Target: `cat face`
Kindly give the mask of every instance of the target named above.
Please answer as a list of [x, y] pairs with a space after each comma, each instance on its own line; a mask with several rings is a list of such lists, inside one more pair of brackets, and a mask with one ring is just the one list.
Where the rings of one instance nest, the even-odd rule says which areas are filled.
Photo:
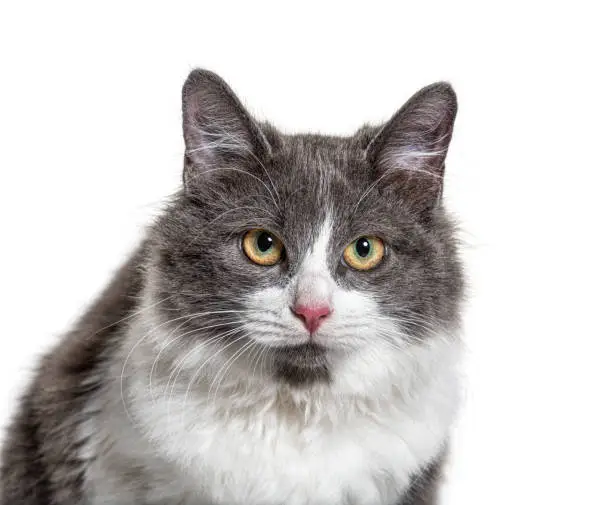
[[390, 360], [429, 339], [452, 330], [457, 325], [462, 279], [451, 225], [440, 204], [444, 159], [450, 138], [456, 106], [453, 91], [444, 83], [423, 89], [382, 128], [365, 127], [350, 138], [309, 135], [282, 135], [270, 126], [254, 122], [224, 82], [209, 72], [193, 71], [183, 91], [184, 129], [186, 144], [184, 188], [156, 226], [155, 244], [156, 294], [167, 320], [180, 319], [185, 343], [215, 350], [228, 366], [238, 362], [246, 374], [264, 373], [274, 380], [296, 386], [334, 381], [341, 370], [359, 361], [384, 368]]

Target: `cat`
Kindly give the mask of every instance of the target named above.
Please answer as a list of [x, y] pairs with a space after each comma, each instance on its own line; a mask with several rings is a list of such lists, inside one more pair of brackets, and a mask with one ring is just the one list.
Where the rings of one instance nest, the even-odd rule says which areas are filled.
[[43, 360], [9, 428], [2, 455], [0, 503], [27, 505], [430, 505], [436, 503], [452, 425], [459, 403], [460, 330], [464, 283], [455, 224], [444, 209], [442, 195], [445, 162], [457, 108], [455, 93], [449, 83], [435, 83], [415, 94], [385, 125], [361, 127], [353, 136], [285, 135], [266, 122], [256, 122], [224, 81], [211, 71], [194, 70], [184, 84], [182, 98], [185, 151], [182, 187], [151, 226], [143, 242], [77, 324]]

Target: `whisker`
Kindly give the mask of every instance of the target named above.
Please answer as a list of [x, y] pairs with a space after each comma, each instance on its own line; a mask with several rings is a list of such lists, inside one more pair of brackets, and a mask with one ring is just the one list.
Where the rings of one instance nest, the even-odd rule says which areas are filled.
[[[245, 344], [229, 358], [218, 373], [213, 381], [209, 386], [209, 391], [208, 396], [210, 400], [210, 391], [217, 380], [218, 380], [214, 395], [213, 396], [212, 403], [215, 403], [218, 391], [224, 377], [230, 370], [233, 363], [248, 349], [252, 348], [256, 343], [255, 341], [251, 340]], [[248, 334], [245, 336], [248, 338]]]
[[[198, 368], [194, 374], [191, 380], [188, 382], [186, 391], [184, 396], [183, 405], [182, 412], [183, 410], [183, 420], [182, 424], [184, 424], [184, 413], [186, 409], [186, 405], [191, 387], [196, 380], [197, 380], [200, 373], [209, 362], [226, 349], [235, 343], [232, 341], [223, 346], [212, 355], [208, 357]], [[245, 337], [243, 335], [236, 340], [236, 342]], [[172, 396], [172, 390], [171, 393]]]
[[168, 296], [164, 298], [139, 309], [133, 312], [126, 316], [121, 318], [116, 321], [105, 326], [97, 330], [92, 336], [95, 336], [104, 331], [110, 328], [128, 320], [142, 313], [155, 307], [168, 300], [172, 296]]
[[[224, 321], [218, 324], [212, 324], [197, 328], [181, 334], [174, 338], [169, 339], [176, 330], [193, 319], [193, 317], [180, 325], [172, 331], [164, 342], [164, 344], [157, 355], [153, 363], [149, 376], [149, 391], [153, 400], [153, 376], [157, 363], [165, 349], [173, 343], [183, 338], [187, 335], [212, 329], [225, 326], [233, 323], [231, 322]], [[234, 324], [240, 323], [237, 320]], [[212, 320], [211, 323], [216, 320]]]
[[164, 391], [164, 397], [166, 397], [167, 388], [174, 375], [174, 379], [168, 397], [171, 397], [181, 372], [183, 365], [187, 360], [191, 356], [195, 353], [206, 347], [206, 346], [214, 344], [227, 337], [231, 336], [240, 331], [240, 327], [235, 329], [229, 330], [204, 341], [186, 353], [176, 366], [172, 370], [167, 383], [166, 388]]
[[269, 194], [271, 198], [273, 203], [279, 212], [281, 211], [279, 206], [272, 192], [262, 179], [247, 171], [233, 167], [218, 167], [220, 168], [215, 168], [207, 170], [205, 174], [209, 174], [212, 172], [226, 170], [238, 172], [249, 176], [258, 181], [266, 190]]
[[130, 413], [125, 399], [124, 384], [125, 373], [126, 367], [132, 354], [135, 350], [146, 338], [151, 336], [154, 331], [165, 325], [173, 322], [179, 320], [183, 319], [189, 316], [181, 316], [176, 318], [163, 322], [157, 325], [153, 328], [146, 332], [132, 347], [128, 353], [124, 361], [120, 375], [119, 379], [120, 385], [120, 396], [125, 412], [130, 420], [134, 425], [134, 421]]

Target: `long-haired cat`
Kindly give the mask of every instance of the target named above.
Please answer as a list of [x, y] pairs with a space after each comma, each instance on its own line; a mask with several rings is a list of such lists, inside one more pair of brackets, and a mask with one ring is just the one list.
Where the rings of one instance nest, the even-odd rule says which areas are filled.
[[72, 331], [44, 358], [8, 432], [2, 459], [2, 505], [383, 505], [435, 503], [450, 429], [458, 404], [459, 325], [463, 283], [453, 224], [444, 210], [441, 196], [445, 161], [456, 112], [456, 97], [448, 83], [433, 84], [417, 93], [384, 126], [364, 126], [352, 136], [284, 135], [268, 124], [255, 121], [224, 82], [212, 72], [194, 70], [187, 79], [182, 94], [185, 152], [183, 185], [139, 247]]

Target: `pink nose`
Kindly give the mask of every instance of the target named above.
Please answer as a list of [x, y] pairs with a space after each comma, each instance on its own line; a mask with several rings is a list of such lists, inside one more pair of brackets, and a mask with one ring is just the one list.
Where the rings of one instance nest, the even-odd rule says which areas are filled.
[[300, 305], [292, 309], [297, 316], [301, 318], [307, 330], [312, 334], [318, 329], [324, 319], [331, 313], [331, 308], [325, 305], [321, 306], [306, 306]]

